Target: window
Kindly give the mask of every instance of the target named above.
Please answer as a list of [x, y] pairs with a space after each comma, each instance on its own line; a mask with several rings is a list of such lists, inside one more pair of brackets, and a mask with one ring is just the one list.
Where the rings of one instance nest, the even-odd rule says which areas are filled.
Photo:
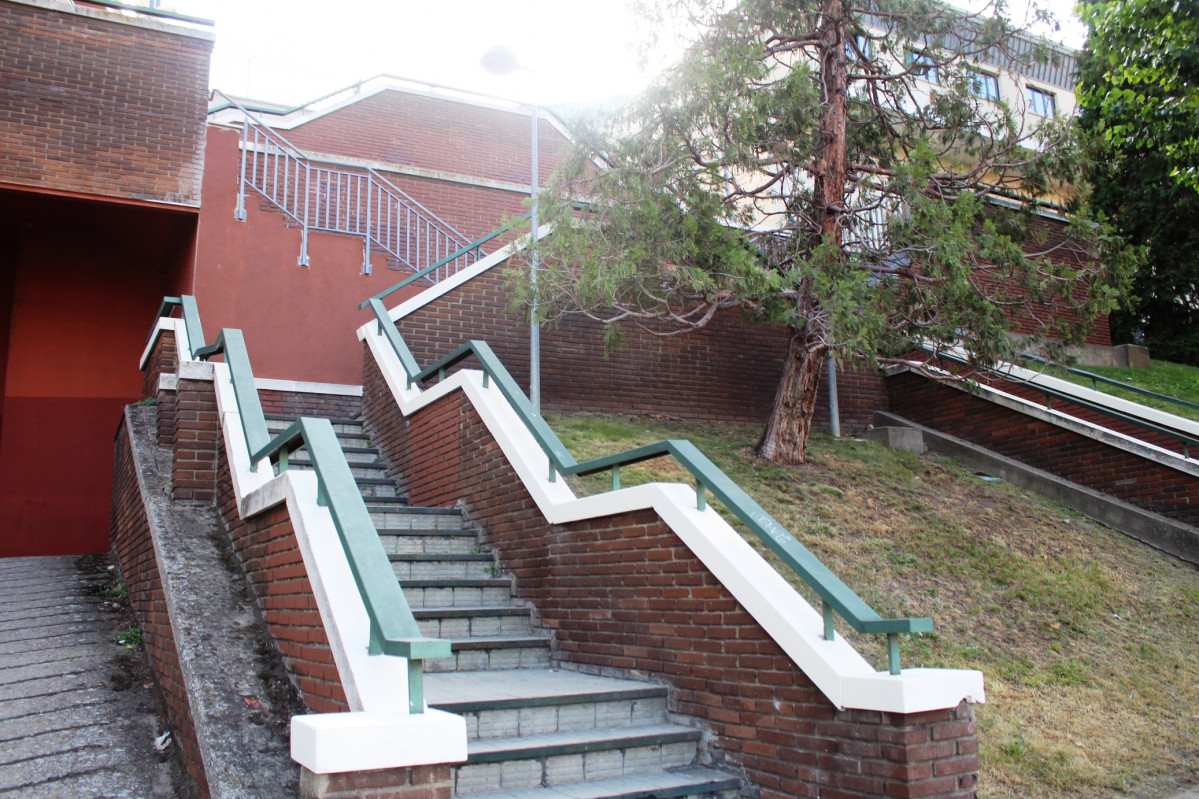
[[871, 46], [872, 42], [870, 37], [864, 34], [857, 34], [852, 37], [852, 42], [846, 42], [846, 57], [851, 61], [855, 61], [858, 57], [859, 51], [864, 60], [868, 60], [872, 57], [871, 50]]
[[925, 53], [909, 53], [908, 60], [908, 65], [915, 75], [924, 79], [932, 83], [939, 84], [940, 80], [938, 69], [935, 60], [932, 55]]
[[969, 74], [971, 93], [978, 98], [994, 101], [999, 101], [999, 88], [997, 76], [990, 73], [975, 70], [971, 70]]
[[1055, 116], [1056, 112], [1054, 94], [1030, 86], [1026, 87], [1028, 107], [1031, 112], [1042, 116], [1050, 117]]

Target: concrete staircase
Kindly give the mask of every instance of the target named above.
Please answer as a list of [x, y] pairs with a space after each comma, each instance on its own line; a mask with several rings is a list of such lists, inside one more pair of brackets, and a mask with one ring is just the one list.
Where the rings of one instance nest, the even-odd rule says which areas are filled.
[[[410, 507], [386, 477], [384, 467], [357, 420], [332, 420], [399, 581], [423, 633], [452, 641], [453, 658], [426, 662], [425, 692], [428, 705], [466, 717], [468, 736], [468, 761], [455, 767], [455, 795], [513, 799], [584, 799], [737, 795], [741, 786], [736, 776], [700, 765], [702, 731], [668, 712], [669, 687], [554, 668], [552, 634], [535, 626], [533, 610], [513, 598], [511, 580], [499, 573], [494, 555], [483, 552], [477, 537], [456, 509]], [[275, 416], [267, 419], [273, 434], [287, 426], [289, 420]], [[289, 460], [293, 469], [309, 466], [302, 451]]]

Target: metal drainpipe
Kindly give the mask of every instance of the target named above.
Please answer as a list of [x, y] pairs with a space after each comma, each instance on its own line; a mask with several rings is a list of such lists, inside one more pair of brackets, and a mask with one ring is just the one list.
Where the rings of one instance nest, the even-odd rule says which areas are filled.
[[835, 438], [840, 436], [839, 413], [839, 409], [836, 376], [836, 369], [835, 362], [832, 356], [830, 355], [827, 362], [828, 372], [828, 385], [830, 417], [830, 425], [832, 434]]

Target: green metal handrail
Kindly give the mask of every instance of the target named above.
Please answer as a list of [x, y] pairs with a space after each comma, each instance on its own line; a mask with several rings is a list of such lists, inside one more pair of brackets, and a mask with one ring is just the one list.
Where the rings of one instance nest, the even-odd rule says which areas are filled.
[[366, 309], [372, 300], [381, 300], [402, 288], [418, 280], [471, 251], [482, 247], [482, 245], [529, 219], [531, 214], [525, 214], [498, 229], [450, 254], [435, 263], [382, 291], [360, 304], [358, 309]]
[[328, 508], [370, 620], [369, 653], [406, 657], [408, 662], [409, 711], [413, 713], [424, 713], [423, 660], [452, 656], [449, 640], [428, 638], [422, 634], [396, 578], [368, 510], [329, 420], [302, 417], [272, 439], [269, 434], [242, 334], [238, 329], [223, 329], [214, 344], [206, 346], [194, 297], [184, 296], [176, 303], [163, 302], [169, 313], [177, 305], [182, 307], [193, 357], [203, 360], [222, 353], [229, 370], [253, 472], [264, 458], [278, 464], [280, 473], [287, 470], [290, 453], [306, 447], [318, 482], [318, 503]]
[[1091, 380], [1093, 390], [1097, 390], [1097, 382], [1120, 388], [1124, 390], [1161, 401], [1175, 404], [1194, 409], [1199, 410], [1198, 404], [1125, 383], [1121, 381], [1076, 368], [1059, 364], [1029, 353], [1021, 353], [1021, 358], [1064, 370], [1068, 373], [1080, 376]]
[[379, 330], [390, 343], [405, 370], [409, 386], [432, 377], [443, 378], [447, 369], [473, 356], [483, 367], [483, 383], [486, 388], [493, 381], [524, 423], [548, 459], [548, 480], [555, 481], [557, 475], [585, 475], [610, 470], [613, 491], [620, 487], [620, 467], [664, 456], [674, 457], [695, 478], [698, 508], [705, 509], [709, 490], [821, 598], [825, 639], [834, 638], [834, 613], [841, 615], [852, 628], [862, 633], [887, 635], [890, 673], [900, 674], [898, 634], [933, 631], [931, 618], [883, 619], [696, 447], [687, 440], [668, 440], [580, 463], [569, 452], [488, 345], [481, 341], [471, 341], [422, 370], [380, 301], [374, 298], [368, 301], [376, 317]]
[[[1163, 436], [1179, 442], [1184, 458], [1189, 459], [1189, 447], [1195, 445], [1199, 445], [1199, 439], [1177, 431], [1087, 400], [1068, 393], [1049, 388], [1028, 380], [1023, 380], [996, 369], [986, 369], [985, 371], [1029, 388], [1046, 396], [1046, 408], [1052, 409], [1052, 399], [1058, 399]], [[922, 344], [919, 349], [942, 360], [948, 360], [956, 364], [970, 366], [969, 361], [961, 357], [933, 349]]]

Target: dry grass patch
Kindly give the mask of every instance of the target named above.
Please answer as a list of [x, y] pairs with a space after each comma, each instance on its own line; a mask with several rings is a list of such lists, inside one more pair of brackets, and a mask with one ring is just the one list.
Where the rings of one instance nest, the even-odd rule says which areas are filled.
[[[1199, 571], [1028, 492], [979, 479], [950, 460], [889, 450], [866, 441], [814, 435], [807, 466], [781, 467], [752, 457], [758, 429], [737, 426], [695, 425], [632, 417], [582, 415], [554, 417], [550, 422], [577, 458], [593, 458], [666, 438], [689, 438], [882, 615], [932, 616], [936, 633], [906, 637], [901, 646], [904, 666], [979, 668], [986, 676], [988, 703], [977, 708], [982, 764], [980, 797], [1046, 797], [1159, 796], [1161, 790], [1199, 772]], [[688, 473], [672, 461], [661, 459], [622, 470], [623, 486], [654, 480], [691, 481]], [[851, 634], [857, 647], [881, 669], [885, 663], [884, 641]], [[607, 489], [607, 475], [572, 480], [577, 492], [592, 493]]]

